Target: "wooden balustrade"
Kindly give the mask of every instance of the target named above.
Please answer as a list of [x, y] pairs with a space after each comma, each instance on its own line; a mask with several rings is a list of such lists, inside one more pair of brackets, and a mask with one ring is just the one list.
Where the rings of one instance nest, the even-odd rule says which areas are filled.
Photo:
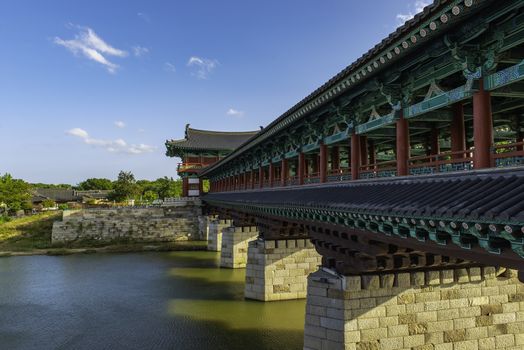
[[493, 146], [492, 159], [492, 166], [497, 167], [503, 167], [523, 165], [524, 163], [524, 142], [513, 142], [515, 143], [499, 144]]
[[[408, 165], [409, 175], [416, 175], [433, 174], [442, 172], [461, 171], [473, 170], [475, 150], [471, 148], [458, 151], [452, 151], [437, 153], [439, 154], [410, 157], [408, 161]], [[511, 143], [503, 143], [492, 146], [491, 159], [492, 167], [503, 167], [524, 165], [524, 142], [515, 142]], [[397, 164], [396, 160], [371, 163], [359, 166], [359, 178], [364, 179], [397, 176]], [[327, 169], [327, 182], [351, 181], [351, 168], [347, 167], [341, 167], [334, 169]], [[312, 172], [304, 176], [304, 184], [321, 183], [320, 172]], [[288, 176], [285, 182], [286, 186], [294, 186], [299, 185], [300, 178], [298, 174], [294, 176]], [[260, 179], [250, 179], [247, 182], [247, 189], [256, 188], [260, 187]], [[180, 163], [179, 166], [185, 169], [197, 168], [203, 165], [202, 163]], [[246, 184], [241, 185], [239, 181], [230, 184], [230, 190], [236, 191], [245, 189]], [[270, 188], [270, 180], [266, 178], [262, 180], [263, 184], [263, 188]], [[281, 181], [273, 180], [273, 187], [282, 187]]]
[[304, 176], [304, 182], [305, 184], [314, 183], [319, 183], [320, 181], [320, 172], [313, 172]]
[[360, 174], [359, 178], [362, 179], [396, 176], [397, 172], [397, 163], [395, 159], [390, 161], [376, 162], [377, 163], [361, 165], [359, 168], [360, 169], [359, 174]]
[[337, 168], [335, 169], [330, 169], [328, 170], [327, 179], [328, 182], [333, 182], [350, 180], [351, 178], [351, 168]]
[[410, 175], [415, 175], [432, 174], [434, 173], [467, 170], [471, 170], [473, 167], [473, 161], [474, 149], [465, 149], [467, 150], [442, 152], [438, 154], [412, 157], [409, 160], [408, 164]]

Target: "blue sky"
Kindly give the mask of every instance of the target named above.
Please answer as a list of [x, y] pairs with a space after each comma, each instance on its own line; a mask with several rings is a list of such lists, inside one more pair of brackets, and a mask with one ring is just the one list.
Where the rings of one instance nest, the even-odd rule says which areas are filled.
[[139, 178], [153, 179], [163, 176], [175, 176], [177, 160], [164, 156], [166, 139], [182, 138], [186, 122], [195, 128], [222, 130], [253, 130], [270, 122], [371, 48], [428, 1], [412, 0], [384, 0], [364, 1], [342, 0], [221, 0], [172, 1], [103, 0], [0, 0], [0, 41], [2, 45], [0, 60], [0, 170], [32, 182], [67, 183], [75, 184], [88, 177], [115, 178], [119, 170], [130, 170]]

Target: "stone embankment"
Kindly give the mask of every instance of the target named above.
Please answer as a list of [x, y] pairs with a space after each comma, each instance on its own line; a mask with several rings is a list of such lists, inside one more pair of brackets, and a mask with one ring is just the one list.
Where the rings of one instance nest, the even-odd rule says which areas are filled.
[[54, 223], [52, 233], [52, 243], [62, 243], [86, 240], [92, 240], [107, 242], [122, 240], [141, 241], [173, 241], [206, 239], [200, 236], [199, 227], [199, 217], [201, 213], [201, 204], [199, 200], [182, 200], [171, 202], [167, 206], [140, 208], [114, 208], [70, 210], [64, 211], [62, 220]]

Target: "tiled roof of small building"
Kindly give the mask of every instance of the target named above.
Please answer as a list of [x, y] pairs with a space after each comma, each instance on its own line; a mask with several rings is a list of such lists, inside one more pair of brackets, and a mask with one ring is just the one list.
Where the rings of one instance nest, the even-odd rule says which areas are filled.
[[57, 202], [68, 202], [77, 201], [81, 199], [81, 197], [77, 196], [76, 192], [72, 189], [56, 188], [38, 188], [34, 190], [33, 195], [32, 202], [38, 202], [42, 201], [46, 199], [51, 199]]
[[167, 153], [168, 156], [176, 156], [179, 150], [206, 150], [229, 151], [233, 150], [251, 138], [259, 133], [259, 130], [255, 131], [235, 132], [202, 130], [190, 128], [188, 123], [185, 132], [185, 138], [178, 140], [170, 140], [166, 141]]

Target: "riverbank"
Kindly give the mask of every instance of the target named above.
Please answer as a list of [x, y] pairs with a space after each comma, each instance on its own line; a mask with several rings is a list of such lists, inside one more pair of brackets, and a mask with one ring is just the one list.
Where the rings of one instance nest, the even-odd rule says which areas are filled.
[[128, 240], [122, 240], [114, 241], [110, 244], [93, 240], [86, 240], [78, 241], [62, 244], [52, 244], [51, 237], [53, 222], [61, 219], [61, 212], [48, 212], [20, 218], [15, 218], [8, 222], [0, 223], [0, 257], [11, 256], [36, 255], [58, 255], [104, 253], [140, 252], [149, 251], [183, 251], [206, 250], [206, 242], [200, 241], [151, 242], [143, 242]]

